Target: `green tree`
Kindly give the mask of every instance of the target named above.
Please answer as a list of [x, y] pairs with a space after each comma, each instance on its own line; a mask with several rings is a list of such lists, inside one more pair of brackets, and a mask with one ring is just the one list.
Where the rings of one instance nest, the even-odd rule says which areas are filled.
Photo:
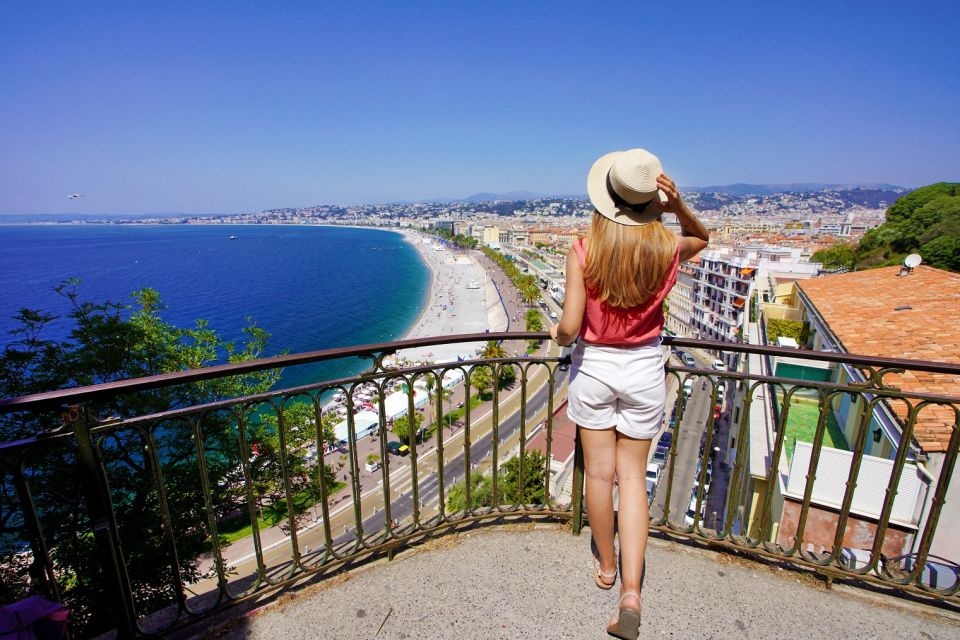
[[[498, 388], [502, 389], [512, 384], [516, 379], [516, 372], [513, 366], [508, 364], [501, 364], [498, 370]], [[487, 359], [493, 359], [506, 358], [508, 355], [505, 349], [497, 341], [488, 341], [482, 353], [482, 358]]]
[[[536, 309], [529, 309], [525, 315], [525, 327], [527, 332], [539, 332], [545, 330], [542, 314]], [[528, 352], [533, 353], [542, 344], [543, 340], [530, 340], [528, 346]]]
[[[391, 430], [401, 442], [408, 442], [411, 432], [409, 415], [405, 414], [394, 419]], [[423, 421], [423, 415], [418, 412], [414, 412], [414, 424], [416, 429], [419, 429]]]
[[[189, 583], [200, 577], [199, 558], [209, 550], [206, 499], [210, 497], [217, 520], [243, 506], [237, 470], [240, 465], [236, 416], [214, 411], [186, 420], [158, 420], [142, 424], [139, 429], [102, 430], [97, 436], [99, 454], [107, 477], [128, 573], [138, 607], [147, 612], [177, 601], [170, 585], [180, 578]], [[77, 280], [69, 280], [56, 290], [68, 303], [69, 334], [62, 340], [46, 339], [47, 326], [57, 319], [53, 314], [27, 309], [18, 312], [11, 340], [0, 354], [0, 398], [197, 368], [226, 361], [239, 362], [258, 357], [265, 347], [268, 333], [249, 321], [241, 346], [224, 340], [202, 320], [187, 328], [175, 327], [161, 318], [164, 307], [157, 292], [146, 288], [135, 293], [133, 305], [108, 302], [96, 304], [80, 300]], [[72, 633], [84, 638], [107, 630], [110, 605], [103, 590], [84, 499], [77, 487], [75, 449], [67, 439], [30, 455], [24, 464], [47, 537], [62, 597], [71, 610]], [[128, 418], [262, 392], [273, 386], [277, 372], [238, 375], [121, 396], [89, 404], [88, 409], [95, 418]], [[0, 436], [5, 442], [61, 427], [58, 413], [0, 414]], [[25, 538], [15, 496], [6, 483], [0, 501], [0, 540], [4, 544]], [[161, 472], [179, 564], [174, 563], [167, 544], [156, 480]], [[209, 482], [208, 494], [200, 484], [197, 471], [198, 444], [202, 444]], [[0, 564], [5, 564], [16, 551], [6, 547]]]
[[545, 493], [544, 472], [546, 459], [539, 450], [530, 450], [523, 453], [522, 459], [523, 483], [521, 487], [521, 456], [515, 456], [505, 463], [500, 470], [500, 480], [498, 484], [499, 500], [500, 504], [539, 504], [543, 502]]
[[428, 406], [431, 413], [431, 428], [430, 432], [432, 433], [434, 427], [439, 425], [440, 416], [433, 401], [439, 396], [441, 400], [448, 400], [452, 395], [452, 390], [447, 388], [443, 387], [437, 374], [433, 373], [427, 373], [425, 377], [425, 386], [428, 396]]
[[[907, 254], [916, 252], [921, 255], [925, 263], [938, 268], [960, 272], [955, 248], [960, 242], [960, 183], [935, 183], [915, 190], [899, 198], [887, 211], [885, 223], [867, 232], [853, 250], [852, 268], [860, 269], [894, 265], [899, 264]], [[822, 259], [829, 267], [834, 262], [843, 263], [848, 256], [845, 250], [835, 250], [814, 254], [815, 261]]]
[[839, 244], [833, 247], [815, 252], [811, 257], [811, 262], [821, 263], [826, 269], [834, 269], [841, 268], [852, 269], [855, 267], [857, 254], [855, 244]]
[[[471, 473], [471, 494], [470, 499], [471, 509], [477, 509], [491, 505], [492, 499], [492, 479], [489, 474]], [[466, 510], [466, 481], [460, 481], [451, 486], [447, 494], [446, 509], [448, 513], [454, 513]]]
[[[299, 527], [307, 515], [306, 510], [313, 503], [302, 496], [319, 497], [321, 477], [312, 467], [308, 459], [308, 452], [317, 446], [317, 433], [315, 415], [312, 405], [305, 402], [293, 402], [283, 408], [280, 413], [283, 419], [283, 449], [277, 414], [265, 413], [255, 416], [251, 426], [252, 440], [257, 443], [257, 452], [250, 463], [251, 475], [256, 489], [255, 494], [260, 511], [272, 510], [284, 532], [289, 533], [291, 526]], [[322, 421], [320, 448], [325, 444], [332, 445], [335, 440], [332, 420]], [[330, 488], [335, 477], [332, 467], [324, 465], [328, 468], [321, 471]], [[289, 478], [292, 494], [301, 499], [295, 499], [292, 505], [287, 502], [285, 478]], [[286, 451], [285, 468], [281, 450]]]
[[807, 340], [809, 329], [809, 325], [803, 322], [783, 319], [768, 319], [766, 328], [767, 334], [767, 339], [771, 344], [776, 342], [777, 338], [782, 337], [794, 338], [798, 344], [803, 345]]
[[[523, 452], [523, 483], [521, 487], [521, 456], [514, 456], [500, 468], [497, 486], [497, 500], [500, 505], [517, 504], [526, 505], [543, 503], [545, 495], [545, 468], [546, 458], [537, 450]], [[493, 482], [490, 474], [471, 473], [471, 509], [493, 506]], [[466, 504], [466, 489], [464, 480], [451, 486], [447, 495], [447, 511], [452, 512], [464, 511]]]
[[469, 382], [477, 391], [480, 398], [485, 400], [490, 398], [488, 392], [492, 387], [493, 383], [493, 377], [490, 371], [490, 366], [482, 365], [477, 365], [470, 370], [469, 377]]

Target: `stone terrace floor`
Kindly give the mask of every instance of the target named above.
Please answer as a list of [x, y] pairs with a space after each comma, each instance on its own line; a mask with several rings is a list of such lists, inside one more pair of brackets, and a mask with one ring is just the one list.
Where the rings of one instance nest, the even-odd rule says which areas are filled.
[[[593, 586], [589, 529], [578, 538], [557, 525], [514, 525], [482, 528], [434, 540], [398, 555], [393, 561], [381, 560], [323, 582], [296, 590], [259, 609], [240, 614], [219, 629], [191, 629], [192, 637], [240, 639], [428, 639], [604, 638], [606, 621], [616, 603], [617, 591], [602, 591]], [[822, 582], [804, 574], [668, 541], [650, 539], [644, 588], [641, 638], [724, 638], [749, 639], [839, 638], [960, 639], [960, 615], [854, 587], [836, 586], [826, 591]]]

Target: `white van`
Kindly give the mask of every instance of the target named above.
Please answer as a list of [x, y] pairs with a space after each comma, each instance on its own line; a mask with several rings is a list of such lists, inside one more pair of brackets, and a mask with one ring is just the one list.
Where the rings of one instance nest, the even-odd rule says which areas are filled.
[[712, 369], [719, 371], [726, 371], [727, 368], [723, 360], [717, 359], [711, 364]]

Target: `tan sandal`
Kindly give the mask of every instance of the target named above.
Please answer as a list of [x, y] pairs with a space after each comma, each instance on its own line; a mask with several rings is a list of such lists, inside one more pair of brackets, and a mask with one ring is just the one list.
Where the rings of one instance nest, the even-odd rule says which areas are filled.
[[[607, 590], [611, 589], [616, 583], [618, 572], [616, 568], [612, 574], [613, 575], [602, 572], [599, 559], [594, 558], [595, 570], [595, 580], [596, 584], [600, 589]], [[603, 579], [612, 579], [612, 582], [607, 583]]]
[[624, 599], [629, 596], [634, 596], [640, 602], [640, 597], [638, 593], [631, 591], [627, 591], [622, 593], [618, 601], [617, 611], [608, 623], [607, 631], [609, 635], [626, 640], [636, 640], [639, 634], [640, 618], [640, 609], [635, 609], [623, 606]]

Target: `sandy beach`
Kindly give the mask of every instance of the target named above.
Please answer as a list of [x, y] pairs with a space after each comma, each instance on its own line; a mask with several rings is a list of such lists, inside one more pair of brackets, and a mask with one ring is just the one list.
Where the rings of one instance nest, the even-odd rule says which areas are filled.
[[[443, 246], [430, 236], [408, 230], [404, 236], [417, 250], [431, 271], [431, 282], [429, 299], [422, 313], [405, 338], [414, 338], [507, 330], [507, 317], [494, 282], [483, 268], [465, 251], [454, 251]], [[446, 362], [473, 356], [482, 343], [461, 343], [400, 351], [399, 355], [411, 361], [430, 362]]]

